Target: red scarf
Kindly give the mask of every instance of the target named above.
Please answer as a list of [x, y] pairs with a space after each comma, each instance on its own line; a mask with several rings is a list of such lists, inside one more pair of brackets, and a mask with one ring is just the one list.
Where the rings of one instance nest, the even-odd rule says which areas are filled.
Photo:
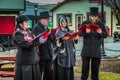
[[36, 36], [29, 30], [28, 32], [24, 30], [17, 28], [17, 31], [21, 32], [24, 36], [24, 41], [29, 42], [33, 41], [31, 40]]

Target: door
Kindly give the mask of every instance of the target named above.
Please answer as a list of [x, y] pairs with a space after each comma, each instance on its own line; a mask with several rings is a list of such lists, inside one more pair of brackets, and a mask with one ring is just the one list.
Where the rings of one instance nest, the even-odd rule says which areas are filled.
[[0, 34], [13, 34], [15, 25], [15, 16], [0, 16]]
[[81, 25], [83, 21], [83, 14], [76, 14], [75, 21], [76, 19], [75, 23], [76, 29], [75, 27], [76, 32]]
[[[75, 25], [76, 27], [75, 31], [78, 31], [78, 27], [80, 27], [83, 21], [83, 14], [76, 14], [75, 19]], [[80, 55], [82, 48], [83, 43], [82, 42], [80, 39], [80, 36], [79, 39], [77, 46], [76, 44], [76, 58], [80, 58]]]

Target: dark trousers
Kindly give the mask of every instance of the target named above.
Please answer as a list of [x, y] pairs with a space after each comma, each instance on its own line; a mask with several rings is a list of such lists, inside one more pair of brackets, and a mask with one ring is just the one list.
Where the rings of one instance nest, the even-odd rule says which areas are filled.
[[74, 76], [73, 67], [69, 68], [64, 68], [58, 65], [57, 64], [56, 76], [56, 80], [74, 80]]
[[40, 66], [41, 76], [41, 80], [52, 80], [51, 77], [52, 79], [52, 74], [51, 76], [52, 72], [52, 64], [51, 60], [42, 60], [39, 62]]
[[[100, 59], [102, 58], [82, 58], [82, 71], [81, 80], [87, 80], [89, 75], [89, 68], [91, 65], [91, 79], [94, 80], [99, 80], [98, 77], [99, 71]], [[91, 64], [90, 62], [91, 60]]]

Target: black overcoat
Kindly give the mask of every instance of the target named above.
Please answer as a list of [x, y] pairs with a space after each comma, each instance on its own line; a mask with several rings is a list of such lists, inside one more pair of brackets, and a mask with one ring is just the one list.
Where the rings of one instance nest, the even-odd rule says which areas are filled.
[[[47, 41], [39, 46], [40, 58], [40, 60], [47, 60], [51, 59], [51, 50], [50, 52], [51, 48], [50, 45], [51, 41], [49, 37], [47, 40]], [[33, 29], [33, 32], [36, 36], [42, 33], [46, 30], [48, 30], [44, 28], [47, 26], [42, 25], [39, 21]]]
[[[91, 33], [86, 33], [86, 30], [85, 30], [79, 34], [82, 36], [83, 36], [83, 46], [81, 54], [81, 57], [96, 57], [100, 58], [101, 56], [101, 50], [102, 38], [106, 38], [107, 36], [106, 29], [105, 31], [105, 26], [102, 22], [98, 21], [95, 25], [97, 25], [101, 28], [102, 32], [102, 34], [97, 33], [97, 31], [94, 31], [96, 30], [89, 32]], [[90, 20], [88, 20], [82, 23], [84, 24], [81, 25], [87, 24], [91, 24]]]
[[[30, 30], [28, 29], [24, 30], [23, 28], [19, 27], [18, 27], [13, 36], [14, 41], [18, 48], [18, 50], [16, 56], [16, 65], [22, 65], [20, 66], [25, 65], [29, 65], [38, 63], [39, 60], [38, 55], [38, 51], [36, 47], [38, 44], [39, 46], [39, 40], [37, 40], [33, 42], [32, 41], [29, 42], [30, 37], [31, 39], [31, 40], [35, 37], [34, 36]], [[29, 36], [29, 37], [27, 36], [28, 34]]]
[[[61, 46], [62, 49], [65, 48], [65, 52], [64, 53], [60, 53], [58, 52], [57, 60], [57, 64], [62, 67], [67, 68], [69, 68], [75, 66], [75, 60], [76, 62], [75, 56], [75, 52], [74, 41], [75, 40], [71, 39], [66, 41], [60, 40], [61, 44], [62, 48]], [[71, 32], [72, 31], [67, 31], [62, 29], [58, 32], [57, 37], [59, 37], [69, 32], [70, 34]]]

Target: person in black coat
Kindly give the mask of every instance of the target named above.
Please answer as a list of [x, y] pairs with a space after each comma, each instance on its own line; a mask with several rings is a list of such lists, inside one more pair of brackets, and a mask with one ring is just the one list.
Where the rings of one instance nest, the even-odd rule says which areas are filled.
[[[61, 48], [59, 49], [56, 61], [56, 66], [55, 64], [56, 68], [56, 73], [55, 73], [56, 75], [56, 79], [54, 80], [74, 80], [74, 72], [73, 68], [75, 65], [76, 60], [75, 55], [75, 49], [74, 45], [76, 40], [77, 42], [78, 36], [73, 37], [75, 38], [68, 39], [68, 37], [64, 37], [57, 40], [57, 46]], [[60, 20], [59, 25], [60, 23], [61, 28], [59, 32], [57, 33], [56, 37], [59, 37], [67, 33], [71, 33], [73, 32], [69, 29], [68, 25], [68, 21], [65, 17], [61, 17]]]
[[[51, 71], [52, 72], [51, 66], [52, 68], [52, 60], [51, 49], [50, 45], [51, 41], [50, 37], [48, 37], [48, 40], [43, 44], [39, 46], [40, 55], [40, 59], [39, 63], [41, 71], [42, 79], [40, 80], [50, 80], [51, 78], [51, 73], [52, 75]], [[38, 22], [34, 28], [33, 27], [33, 32], [36, 36], [41, 33], [42, 33], [47, 30], [48, 30], [47, 26], [49, 21], [49, 16], [50, 18], [49, 13], [48, 11], [45, 11], [40, 13], [40, 18]]]
[[39, 60], [38, 53], [39, 53], [37, 49], [37, 45], [44, 43], [47, 40], [42, 41], [44, 40], [40, 38], [35, 41], [31, 41], [35, 38], [35, 36], [28, 28], [28, 22], [29, 18], [27, 16], [23, 15], [24, 16], [19, 16], [16, 18], [17, 24], [16, 29], [13, 35], [13, 38], [14, 42], [17, 46], [18, 50], [16, 55], [16, 59], [15, 74], [14, 80], [39, 80], [41, 79], [39, 66], [38, 62]]
[[[82, 33], [81, 31], [80, 35], [83, 36], [83, 46], [81, 54], [82, 60], [82, 71], [81, 80], [87, 80], [89, 75], [89, 68], [91, 65], [91, 79], [94, 80], [99, 80], [98, 78], [99, 72], [99, 68], [101, 56], [101, 48], [102, 38], [106, 38], [107, 37], [107, 33], [106, 32], [104, 23], [103, 23], [99, 20], [98, 13], [98, 9], [97, 7], [94, 7], [90, 8], [90, 13], [89, 20], [88, 20], [84, 22], [83, 23], [82, 25], [86, 24], [88, 25], [90, 24], [99, 26], [99, 29], [95, 30], [93, 30], [86, 28]], [[90, 62], [91, 60], [91, 64]]]

